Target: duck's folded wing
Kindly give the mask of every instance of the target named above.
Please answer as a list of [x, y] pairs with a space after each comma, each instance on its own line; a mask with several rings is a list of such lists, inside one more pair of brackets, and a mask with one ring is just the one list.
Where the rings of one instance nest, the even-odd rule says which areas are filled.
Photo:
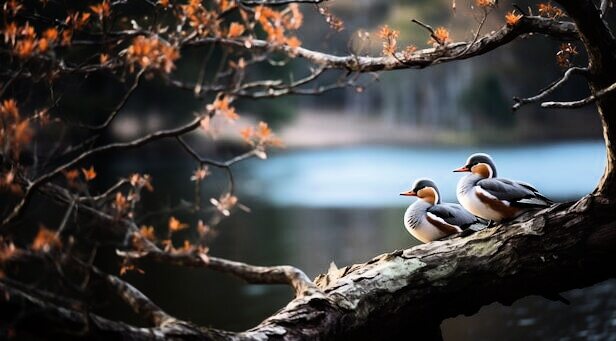
[[454, 226], [458, 227], [463, 230], [474, 224], [479, 223], [478, 218], [473, 215], [457, 204], [452, 204], [446, 203], [444, 204], [434, 205], [428, 209], [428, 217], [430, 217], [430, 214], [440, 219], [445, 223]]
[[480, 180], [477, 184], [480, 188], [482, 190], [497, 199], [507, 201], [514, 206], [548, 206], [551, 204], [551, 200], [540, 194], [535, 188], [528, 184], [505, 179], [491, 178]]

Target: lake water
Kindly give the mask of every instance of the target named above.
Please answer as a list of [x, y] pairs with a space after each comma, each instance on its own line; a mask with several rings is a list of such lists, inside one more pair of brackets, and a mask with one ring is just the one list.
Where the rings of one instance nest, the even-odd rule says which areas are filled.
[[[219, 235], [211, 244], [211, 254], [259, 265], [291, 264], [302, 268], [311, 278], [326, 270], [332, 261], [341, 266], [366, 261], [376, 255], [396, 249], [412, 247], [418, 243], [402, 228], [402, 217], [405, 207], [413, 201], [399, 196], [399, 192], [408, 188], [415, 178], [428, 176], [436, 180], [446, 201], [455, 200], [455, 184], [461, 175], [450, 172], [464, 163], [469, 154], [479, 151], [490, 153], [495, 160], [500, 176], [527, 181], [535, 185], [548, 196], [560, 200], [575, 199], [593, 190], [601, 175], [604, 164], [604, 145], [599, 141], [509, 148], [501, 147], [479, 148], [419, 148], [391, 146], [354, 147], [322, 150], [293, 150], [278, 152], [265, 161], [256, 159], [240, 164], [235, 170], [240, 200], [252, 209], [251, 214], [238, 211], [218, 226]], [[564, 295], [572, 301], [571, 307], [536, 297], [526, 298], [509, 307], [494, 304], [484, 308], [473, 317], [459, 317], [445, 321], [442, 328], [445, 340], [477, 340], [534, 338], [555, 339], [614, 339], [616, 335], [616, 281], [609, 281], [590, 288], [572, 291]], [[232, 277], [198, 269], [184, 269], [151, 264], [144, 267], [145, 275], [129, 274], [128, 278], [169, 312], [204, 325], [233, 330], [242, 330], [252, 327], [284, 305], [291, 297], [291, 291], [283, 286], [246, 285]], [[140, 162], [139, 167], [153, 175], [156, 189], [151, 202], [166, 202], [172, 205], [181, 198], [192, 199], [193, 189], [188, 178], [195, 164], [177, 165], [145, 164]], [[193, 223], [200, 217], [192, 215], [178, 215], [184, 221]], [[165, 225], [168, 216], [164, 216], [148, 223]], [[120, 166], [122, 171], [135, 166], [133, 159]], [[166, 180], [178, 174], [187, 181]], [[190, 238], [193, 234], [186, 232], [181, 238]], [[211, 186], [206, 181], [204, 192]], [[207, 202], [208, 195], [204, 194], [203, 202]]]
[[455, 200], [455, 186], [461, 175], [451, 171], [463, 165], [469, 155], [475, 152], [487, 152], [493, 157], [500, 177], [520, 179], [535, 185], [546, 195], [557, 198], [574, 198], [585, 194], [593, 189], [602, 173], [605, 162], [604, 145], [600, 142], [586, 142], [510, 148], [444, 148], [438, 149], [380, 146], [298, 151], [279, 154], [266, 161], [255, 160], [242, 165], [247, 174], [241, 178], [243, 182], [240, 187], [247, 194], [276, 206], [339, 207], [377, 207], [406, 205], [408, 198], [399, 198], [398, 193], [409, 187], [414, 179], [421, 177], [434, 178], [445, 201]]

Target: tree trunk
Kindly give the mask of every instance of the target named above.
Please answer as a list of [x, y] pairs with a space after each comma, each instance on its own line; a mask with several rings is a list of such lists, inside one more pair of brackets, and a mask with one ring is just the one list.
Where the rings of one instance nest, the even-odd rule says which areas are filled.
[[[592, 94], [616, 83], [616, 40], [606, 22], [602, 20], [600, 11], [591, 0], [580, 1], [576, 0], [569, 1], [559, 1], [566, 10], [569, 15], [575, 22], [589, 59], [589, 83]], [[604, 139], [607, 151], [607, 160], [604, 174], [597, 188], [596, 193], [613, 198], [616, 197], [616, 148], [613, 144], [616, 139], [616, 95], [609, 94], [597, 100], [597, 107], [602, 122]]]

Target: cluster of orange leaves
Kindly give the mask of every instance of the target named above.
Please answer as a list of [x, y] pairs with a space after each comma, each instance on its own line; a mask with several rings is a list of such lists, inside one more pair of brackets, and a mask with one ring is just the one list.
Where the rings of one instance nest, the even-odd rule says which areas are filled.
[[[35, 29], [27, 21], [22, 27], [10, 20], [6, 20], [6, 24], [2, 31], [4, 38], [4, 42], [11, 45], [14, 54], [20, 58], [25, 59], [30, 57], [36, 53], [45, 53], [55, 46], [60, 45], [66, 46], [70, 45], [73, 37], [73, 32], [84, 28], [89, 23], [92, 13], [96, 14], [102, 21], [104, 17], [111, 15], [111, 8], [109, 0], [103, 0], [100, 4], [89, 6], [91, 12], [72, 12], [67, 15], [63, 22], [63, 27], [60, 32], [56, 27], [50, 27], [37, 33]], [[12, 0], [4, 4], [4, 13], [14, 18], [18, 13], [24, 9], [24, 5], [20, 1]]]
[[395, 54], [397, 49], [397, 40], [399, 36], [399, 30], [394, 30], [390, 28], [386, 24], [380, 28], [378, 35], [383, 41], [383, 48], [382, 53], [385, 55], [390, 56]]
[[5, 155], [11, 154], [13, 158], [17, 159], [23, 147], [31, 141], [33, 132], [30, 127], [30, 120], [27, 118], [22, 118], [16, 101], [13, 99], [6, 99], [0, 103], [0, 142], [4, 148], [8, 148], [8, 150], [4, 150]]
[[446, 28], [442, 27], [437, 27], [431, 37], [428, 41], [428, 44], [431, 44], [436, 47], [437, 46], [441, 46], [451, 42], [450, 34], [448, 30]]
[[509, 11], [505, 16], [506, 25], [511, 26], [515, 26], [520, 21], [523, 16], [522, 14], [518, 14], [514, 9], [513, 11]]
[[[166, 239], [160, 241], [163, 247], [165, 252], [174, 253], [197, 253], [203, 260], [207, 259], [207, 254], [209, 250], [205, 245], [206, 237], [213, 233], [213, 230], [201, 220], [198, 221], [196, 228], [200, 238], [199, 245], [194, 245], [188, 240], [184, 240], [179, 249], [174, 246], [171, 238], [172, 234], [190, 227], [188, 224], [184, 223], [172, 216], [169, 220], [168, 225], [168, 234]], [[132, 237], [133, 247], [138, 250], [143, 250], [147, 241], [154, 243], [158, 242], [155, 229], [153, 226], [142, 225], [136, 233]], [[131, 270], [135, 270], [144, 273], [139, 269], [127, 259], [126, 259], [120, 270], [121, 275]]]
[[[390, 28], [386, 25], [380, 27], [378, 35], [382, 40], [382, 51], [383, 55], [388, 56], [395, 56], [397, 49], [397, 40], [399, 36], [399, 31]], [[403, 51], [403, 55], [405, 59], [409, 59], [414, 52], [416, 51], [416, 47], [413, 45], [407, 45]], [[360, 33], [360, 38], [364, 39], [368, 37], [369, 34], [367, 33]]]
[[151, 177], [147, 174], [142, 175], [137, 173], [135, 173], [128, 179], [132, 187], [126, 196], [121, 191], [117, 191], [114, 200], [111, 204], [111, 206], [114, 211], [117, 218], [119, 218], [127, 215], [131, 219], [133, 214], [130, 210], [132, 206], [140, 200], [140, 193], [144, 188], [150, 192], [154, 190], [153, 186], [151, 184]]
[[0, 176], [0, 190], [4, 190], [5, 189], [12, 193], [16, 195], [20, 195], [22, 194], [22, 190], [20, 185], [14, 181], [15, 179], [15, 174], [14, 170], [11, 170]]
[[560, 67], [566, 68], [571, 67], [572, 63], [571, 62], [571, 58], [579, 53], [574, 45], [570, 43], [564, 43], [560, 45], [559, 50], [556, 55], [556, 59], [557, 63]]
[[344, 30], [344, 21], [330, 12], [329, 8], [325, 7], [319, 6], [319, 12], [325, 19], [325, 20], [333, 30], [340, 32], [340, 31]]
[[60, 239], [56, 231], [50, 230], [43, 226], [39, 226], [39, 230], [32, 243], [30, 247], [33, 251], [48, 252], [52, 250], [61, 248], [62, 244]]
[[79, 179], [79, 175], [82, 174], [84, 181], [89, 182], [93, 180], [97, 177], [97, 173], [92, 165], [88, 168], [81, 168], [81, 172], [77, 169], [65, 170], [63, 173], [67, 182], [70, 187], [78, 187], [77, 179]]
[[[220, 115], [224, 116], [227, 120], [232, 121], [236, 121], [239, 117], [235, 108], [231, 104], [234, 98], [230, 96], [223, 93], [219, 93], [214, 101], [206, 106], [207, 111], [211, 112], [215, 115]], [[204, 119], [203, 119], [201, 123], [203, 128], [206, 129], [206, 123], [209, 122], [209, 115], [205, 115]], [[203, 120], [208, 120], [205, 123]]]
[[238, 204], [238, 198], [230, 193], [223, 193], [218, 199], [214, 198], [210, 198], [210, 202], [219, 212], [225, 216], [230, 216], [230, 210]]
[[[219, 12], [223, 12], [235, 6], [228, 1], [222, 0], [217, 2], [219, 11], [211, 10], [211, 11], [205, 8], [200, 0], [189, 0], [187, 4], [180, 6], [181, 11], [179, 14], [180, 20], [188, 22], [191, 27], [196, 30], [199, 35], [204, 36], [209, 35], [220, 36], [220, 25], [221, 21], [219, 18]], [[161, 2], [164, 8], [168, 6], [168, 1]]]
[[538, 7], [538, 11], [540, 16], [542, 16], [550, 18], [558, 18], [564, 16], [565, 14], [563, 10], [555, 6], [550, 2], [546, 3], [542, 3], [537, 5]]
[[101, 3], [96, 5], [90, 6], [90, 10], [99, 17], [99, 20], [104, 20], [104, 18], [109, 16], [111, 13], [111, 7], [109, 1], [110, 0], [104, 0]]
[[39, 36], [33, 27], [27, 22], [22, 27], [13, 22], [7, 24], [2, 31], [4, 38], [4, 42], [10, 45], [14, 54], [21, 59], [25, 59], [31, 56], [35, 53], [45, 53], [52, 47], [57, 44], [59, 35], [56, 28], [48, 28]]
[[130, 72], [133, 72], [136, 64], [143, 69], [152, 69], [161, 70], [166, 73], [170, 73], [175, 67], [174, 63], [180, 56], [179, 49], [171, 45], [167, 42], [155, 36], [149, 37], [139, 36], [134, 38], [131, 45], [126, 49], [126, 59], [129, 65]]
[[209, 171], [209, 167], [207, 166], [202, 165], [194, 171], [194, 172], [190, 179], [192, 181], [199, 182], [206, 178], [206, 177], [212, 173]]
[[296, 36], [285, 36], [287, 30], [296, 30], [300, 28], [303, 23], [303, 16], [297, 4], [292, 4], [282, 11], [277, 11], [269, 7], [264, 6], [260, 6], [255, 9], [254, 18], [261, 26], [267, 35], [267, 40], [272, 43], [282, 45], [286, 44], [288, 46], [295, 49], [301, 45], [301, 41]]
[[255, 148], [255, 152], [258, 157], [262, 159], [268, 158], [265, 152], [266, 147], [270, 146], [275, 147], [282, 147], [283, 145], [282, 141], [272, 132], [267, 123], [260, 121], [256, 127], [247, 127], [241, 130], [240, 133], [243, 139], [248, 143]]
[[475, 2], [478, 7], [482, 7], [485, 8], [490, 7], [494, 7], [496, 4], [496, 0], [476, 0]]

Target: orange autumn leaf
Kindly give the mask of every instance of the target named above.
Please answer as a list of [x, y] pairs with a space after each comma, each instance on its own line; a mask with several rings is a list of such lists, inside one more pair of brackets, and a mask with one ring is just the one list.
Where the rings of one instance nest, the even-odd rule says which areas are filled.
[[56, 28], [50, 28], [46, 30], [45, 30], [43, 34], [43, 37], [49, 41], [51, 42], [55, 42], [58, 38], [58, 32]]
[[94, 13], [98, 15], [99, 19], [103, 20], [102, 19], [109, 16], [111, 11], [111, 8], [108, 0], [105, 0], [101, 3], [96, 5], [90, 6], [90, 10]]
[[217, 210], [225, 216], [230, 216], [230, 211], [238, 202], [238, 198], [230, 193], [226, 193], [222, 195], [217, 199], [215, 198], [210, 198], [210, 203], [215, 206]]
[[174, 63], [180, 56], [179, 50], [175, 47], [164, 41], [156, 37], [137, 36], [126, 50], [126, 58], [130, 66], [130, 70], [134, 71], [134, 65], [138, 65], [142, 68], [148, 68], [159, 69], [169, 74], [175, 67]]
[[184, 240], [183, 245], [180, 251], [189, 252], [193, 250], [193, 245], [188, 240]]
[[66, 179], [69, 183], [74, 183], [76, 179], [77, 179], [79, 175], [79, 171], [77, 169], [74, 169], [63, 172]]
[[496, 5], [496, 0], [476, 0], [476, 5], [479, 7], [492, 7]]
[[442, 27], [437, 27], [434, 31], [434, 33], [430, 40], [428, 41], [429, 45], [430, 43], [436, 45], [444, 45], [449, 42], [451, 42], [450, 38], [450, 34], [448, 30], [446, 28]]
[[0, 113], [3, 118], [8, 118], [17, 119], [19, 116], [19, 110], [17, 105], [17, 101], [13, 99], [5, 99], [0, 105]]
[[235, 7], [235, 1], [227, 0], [218, 0], [218, 2], [220, 9], [221, 12], [225, 12]]
[[267, 123], [261, 121], [256, 128], [254, 127], [247, 127], [240, 130], [240, 134], [243, 140], [244, 140], [255, 148], [254, 153], [260, 158], [264, 159], [267, 157], [265, 153], [265, 149], [269, 146], [278, 147], [282, 147], [283, 145], [282, 141], [272, 132]]
[[212, 111], [216, 114], [225, 116], [228, 120], [233, 121], [238, 120], [239, 116], [236, 112], [234, 107], [230, 105], [233, 99], [233, 98], [223, 93], [219, 93], [213, 103], [206, 106], [207, 111]]
[[156, 240], [156, 236], [155, 234], [154, 227], [152, 226], [146, 226], [144, 225], [140, 227], [139, 232], [140, 235], [148, 240], [152, 241]]
[[522, 14], [517, 14], [515, 10], [514, 11], [510, 11], [506, 14], [505, 19], [507, 25], [510, 26], [515, 26], [523, 16]]
[[293, 36], [286, 39], [286, 45], [294, 49], [298, 48], [301, 46], [301, 42], [297, 37]]
[[46, 52], [48, 50], [49, 46], [49, 42], [46, 38], [42, 38], [38, 41], [37, 46], [38, 44], [38, 51], [42, 53]]
[[99, 57], [99, 61], [101, 65], [102, 65], [106, 64], [109, 60], [109, 55], [104, 53], [101, 53]]
[[49, 252], [50, 250], [61, 247], [61, 242], [58, 237], [56, 232], [48, 229], [43, 226], [41, 226], [30, 248], [35, 251]]
[[195, 170], [194, 172], [190, 179], [192, 181], [200, 181], [202, 180], [206, 177], [211, 174], [208, 166], [202, 166]]
[[14, 244], [15, 243], [9, 242], [4, 242], [4, 241], [0, 236], [0, 264], [1, 264], [9, 260], [18, 254], [18, 250]]
[[169, 0], [158, 0], [157, 3], [158, 4], [162, 6], [164, 8], [170, 7], [169, 6]]
[[284, 19], [284, 26], [288, 29], [296, 30], [300, 28], [302, 26], [303, 22], [303, 15], [299, 9], [299, 8], [298, 4], [294, 3], [289, 5], [288, 10], [290, 11], [290, 15], [286, 15], [283, 19]]
[[197, 226], [197, 231], [199, 235], [201, 238], [205, 238], [207, 235], [211, 233], [212, 229], [201, 220], [199, 220]]
[[62, 36], [61, 43], [63, 46], [70, 46], [71, 42], [72, 42], [73, 32], [71, 29], [67, 29], [62, 32]]
[[112, 206], [116, 211], [117, 215], [122, 215], [124, 211], [128, 208], [129, 203], [126, 197], [121, 192], [117, 192], [115, 198], [114, 203], [113, 201]]
[[241, 36], [244, 32], [245, 31], [245, 27], [241, 24], [234, 22], [233, 21], [230, 25], [229, 30], [227, 36], [229, 38], [235, 38]]
[[405, 59], [410, 59], [412, 56], [415, 51], [416, 53], [417, 47], [413, 45], [409, 45], [404, 49], [403, 54], [403, 55]]
[[89, 166], [91, 167], [88, 169], [83, 168], [81, 169], [84, 175], [84, 178], [87, 180], [85, 181], [90, 181], [96, 178], [97, 174], [94, 169], [93, 166]]
[[254, 135], [254, 128], [252, 127], [247, 127], [240, 130], [240, 134], [243, 140], [250, 143], [253, 135]]
[[395, 54], [397, 49], [397, 40], [399, 36], [399, 31], [391, 29], [386, 24], [379, 29], [378, 35], [383, 41], [382, 45], [383, 49], [382, 51], [383, 55], [390, 56]]
[[565, 15], [564, 11], [559, 8], [555, 6], [553, 6], [551, 2], [547, 2], [549, 3], [542, 3], [537, 5], [539, 14], [541, 16], [552, 18], [557, 18]]
[[186, 228], [188, 227], [188, 224], [182, 223], [176, 218], [172, 216], [171, 216], [168, 223], [169, 230], [172, 232], [176, 232]]
[[270, 137], [271, 135], [271, 130], [268, 125], [267, 123], [260, 121], [258, 127], [258, 131], [257, 136], [262, 139], [266, 139]]
[[34, 39], [28, 38], [20, 40], [19, 40], [16, 45], [14, 51], [17, 56], [22, 59], [24, 59], [30, 56], [33, 52], [35, 47], [35, 43]]
[[20, 122], [16, 123], [13, 130], [13, 138], [12, 142], [13, 142], [15, 148], [19, 148], [19, 144], [20, 145], [28, 144], [32, 138], [32, 130], [30, 129], [29, 120], [25, 119]]
[[4, 40], [5, 44], [10, 42], [11, 45], [15, 45], [16, 39], [18, 32], [18, 27], [16, 23], [8, 23], [2, 31], [2, 32], [4, 36]]

